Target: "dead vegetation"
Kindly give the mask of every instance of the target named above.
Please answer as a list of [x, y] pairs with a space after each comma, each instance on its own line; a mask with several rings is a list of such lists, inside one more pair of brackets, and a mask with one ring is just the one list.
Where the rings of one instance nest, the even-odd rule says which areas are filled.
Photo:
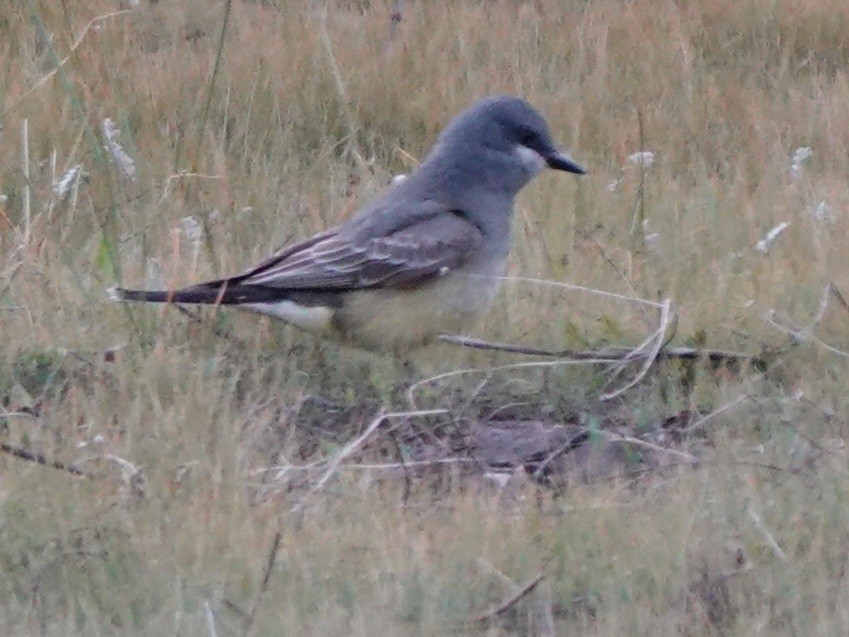
[[[0, 621], [8, 634], [372, 635], [445, 634], [752, 635], [843, 634], [849, 516], [846, 459], [849, 291], [846, 162], [849, 151], [849, 5], [839, 0], [650, 2], [646, 1], [344, 2], [13, 1], [0, 17], [0, 381]], [[481, 94], [521, 93], [550, 118], [556, 135], [591, 172], [579, 186], [541, 179], [519, 199], [512, 261], [498, 305], [473, 335], [454, 335], [405, 364], [333, 346], [255, 316], [109, 305], [103, 291], [116, 282], [175, 285], [230, 272], [346, 216], [397, 174], [411, 170], [446, 120]]]

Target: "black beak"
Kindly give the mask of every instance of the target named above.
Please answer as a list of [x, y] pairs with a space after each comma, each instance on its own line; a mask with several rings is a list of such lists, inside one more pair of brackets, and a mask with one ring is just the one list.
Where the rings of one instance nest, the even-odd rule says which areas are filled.
[[546, 162], [549, 167], [553, 169], [560, 170], [577, 174], [585, 174], [586, 170], [580, 165], [563, 153], [559, 152], [554, 152], [546, 157]]

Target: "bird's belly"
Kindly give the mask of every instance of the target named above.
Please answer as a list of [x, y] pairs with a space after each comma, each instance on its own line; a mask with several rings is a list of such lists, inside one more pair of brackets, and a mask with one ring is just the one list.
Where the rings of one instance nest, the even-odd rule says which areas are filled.
[[496, 276], [480, 276], [456, 273], [414, 290], [374, 290], [352, 293], [346, 296], [344, 304], [333, 317], [333, 322], [345, 339], [368, 349], [395, 350], [422, 345], [439, 334], [462, 329], [490, 305], [498, 289], [500, 281]]
[[326, 332], [332, 330], [333, 309], [323, 306], [312, 306], [300, 304], [294, 301], [285, 300], [274, 303], [256, 303], [244, 304], [240, 307], [248, 310], [280, 319], [302, 329], [312, 332]]

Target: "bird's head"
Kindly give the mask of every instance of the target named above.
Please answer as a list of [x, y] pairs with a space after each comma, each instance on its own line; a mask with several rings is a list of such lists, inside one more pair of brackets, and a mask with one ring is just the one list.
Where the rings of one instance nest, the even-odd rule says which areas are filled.
[[509, 96], [495, 96], [482, 99], [452, 121], [440, 135], [437, 146], [442, 157], [455, 157], [467, 166], [471, 163], [491, 171], [494, 179], [502, 179], [520, 188], [545, 167], [584, 175], [585, 169], [560, 150], [552, 139], [549, 127], [544, 118], [529, 104], [523, 99]]

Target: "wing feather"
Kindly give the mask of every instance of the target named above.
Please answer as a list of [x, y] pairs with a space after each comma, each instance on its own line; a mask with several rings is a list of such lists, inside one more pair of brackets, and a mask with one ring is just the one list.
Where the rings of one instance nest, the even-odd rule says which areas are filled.
[[385, 236], [359, 240], [345, 236], [337, 231], [329, 231], [310, 240], [281, 252], [232, 281], [236, 284], [291, 289], [333, 289], [340, 290], [413, 285], [417, 282], [442, 275], [460, 265], [474, 254], [483, 239], [480, 229], [458, 214], [443, 212], [405, 227]]

